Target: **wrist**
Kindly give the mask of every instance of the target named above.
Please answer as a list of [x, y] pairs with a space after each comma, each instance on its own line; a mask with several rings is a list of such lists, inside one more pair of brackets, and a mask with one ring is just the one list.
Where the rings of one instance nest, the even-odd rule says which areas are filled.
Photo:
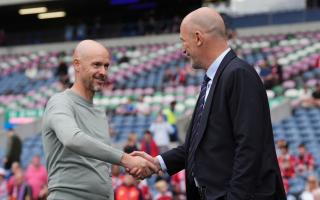
[[129, 162], [130, 158], [130, 155], [126, 153], [125, 152], [121, 158], [120, 163], [121, 167], [122, 166], [126, 168], [127, 168], [128, 165], [130, 161]]

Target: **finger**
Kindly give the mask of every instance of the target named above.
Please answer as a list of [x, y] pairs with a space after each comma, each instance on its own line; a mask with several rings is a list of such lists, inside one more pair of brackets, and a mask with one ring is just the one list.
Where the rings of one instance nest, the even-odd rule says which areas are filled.
[[139, 173], [139, 168], [134, 168], [130, 170], [129, 174], [134, 175], [138, 175]]
[[134, 174], [137, 176], [141, 176], [143, 172], [142, 169], [138, 168], [138, 171]]
[[154, 162], [154, 158], [146, 153], [142, 151], [136, 151], [130, 154], [130, 155], [134, 156], [138, 156], [142, 157], [150, 162], [154, 163], [152, 162]]
[[135, 156], [142, 156], [142, 153], [144, 152], [140, 151], [134, 151], [128, 155]]
[[147, 168], [146, 167], [142, 173], [143, 176], [146, 177], [150, 176], [150, 175], [154, 173], [149, 169]]
[[151, 169], [152, 169], [153, 172], [157, 173], [160, 169], [152, 162], [147, 162], [147, 166]]

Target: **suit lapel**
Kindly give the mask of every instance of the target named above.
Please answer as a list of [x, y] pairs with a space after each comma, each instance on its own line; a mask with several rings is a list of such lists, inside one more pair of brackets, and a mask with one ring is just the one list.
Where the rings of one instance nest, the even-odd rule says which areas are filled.
[[223, 71], [231, 60], [236, 57], [236, 55], [231, 49], [226, 55], [218, 68], [211, 85], [210, 91], [206, 100], [204, 109], [203, 114], [201, 119], [201, 123], [198, 131], [198, 136], [196, 139], [196, 149], [199, 144], [202, 138], [206, 128], [208, 119], [210, 112], [214, 94], [216, 86], [221, 75]]

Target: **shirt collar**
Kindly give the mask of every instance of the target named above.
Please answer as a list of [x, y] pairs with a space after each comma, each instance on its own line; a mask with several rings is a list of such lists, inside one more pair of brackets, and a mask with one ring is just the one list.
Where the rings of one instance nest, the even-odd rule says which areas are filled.
[[218, 56], [219, 57], [215, 59], [208, 69], [206, 73], [207, 77], [208, 76], [212, 81], [214, 77], [218, 68], [221, 63], [223, 59], [226, 55], [226, 54], [232, 49], [228, 48]]

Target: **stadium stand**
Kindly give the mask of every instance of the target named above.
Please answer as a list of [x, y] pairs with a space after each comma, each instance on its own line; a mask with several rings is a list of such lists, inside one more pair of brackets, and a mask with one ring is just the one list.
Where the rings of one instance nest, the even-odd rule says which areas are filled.
[[[308, 105], [308, 99], [313, 98], [312, 93], [320, 82], [320, 30], [298, 30], [291, 32], [259, 34], [243, 36], [235, 36], [230, 38], [230, 46], [244, 59], [255, 67], [265, 84], [271, 110], [288, 102], [292, 110], [292, 115], [273, 123], [274, 137], [285, 186], [289, 199], [300, 199], [302, 194], [305, 190], [311, 174], [320, 179], [320, 108]], [[145, 137], [144, 133], [155, 119], [158, 113], [168, 108], [172, 101], [176, 101], [175, 114], [178, 119], [187, 121], [192, 112], [197, 99], [203, 75], [203, 71], [193, 71], [189, 63], [182, 54], [180, 42], [158, 42], [150, 43], [140, 40], [138, 44], [130, 45], [115, 45], [110, 48], [112, 55], [112, 66], [109, 72], [108, 82], [104, 90], [94, 97], [94, 104], [106, 110], [112, 131], [113, 144], [122, 148], [130, 134], [135, 133], [137, 137], [135, 145], [139, 146], [140, 141]], [[57, 72], [59, 66], [63, 61], [70, 69], [72, 58], [72, 48], [63, 48], [63, 50], [43, 50], [20, 53], [0, 53], [0, 110], [3, 114], [5, 122], [20, 125], [34, 123], [41, 118], [46, 103], [52, 95], [65, 89], [69, 85], [62, 81]], [[21, 157], [21, 165], [23, 169], [27, 168], [34, 155], [39, 155], [44, 165], [45, 161], [40, 132], [36, 131], [27, 137], [22, 136], [23, 140], [23, 145]], [[274, 14], [280, 18], [273, 23], [291, 23], [294, 12], [288, 15]], [[151, 177], [147, 182], [153, 195], [156, 193], [155, 178]], [[241, 27], [246, 24], [247, 17], [239, 17], [235, 22]], [[120, 36], [129, 36], [128, 32], [136, 31], [129, 24], [123, 29], [131, 29]], [[0, 145], [0, 161], [4, 157], [5, 153], [4, 145]], [[300, 146], [305, 146], [307, 153], [301, 155]], [[68, 71], [69, 79], [72, 83], [72, 70]], [[259, 19], [266, 23], [266, 16], [261, 15]], [[178, 176], [172, 179], [182, 181]], [[168, 187], [173, 191], [172, 184]], [[255, 25], [250, 21], [249, 26]]]

